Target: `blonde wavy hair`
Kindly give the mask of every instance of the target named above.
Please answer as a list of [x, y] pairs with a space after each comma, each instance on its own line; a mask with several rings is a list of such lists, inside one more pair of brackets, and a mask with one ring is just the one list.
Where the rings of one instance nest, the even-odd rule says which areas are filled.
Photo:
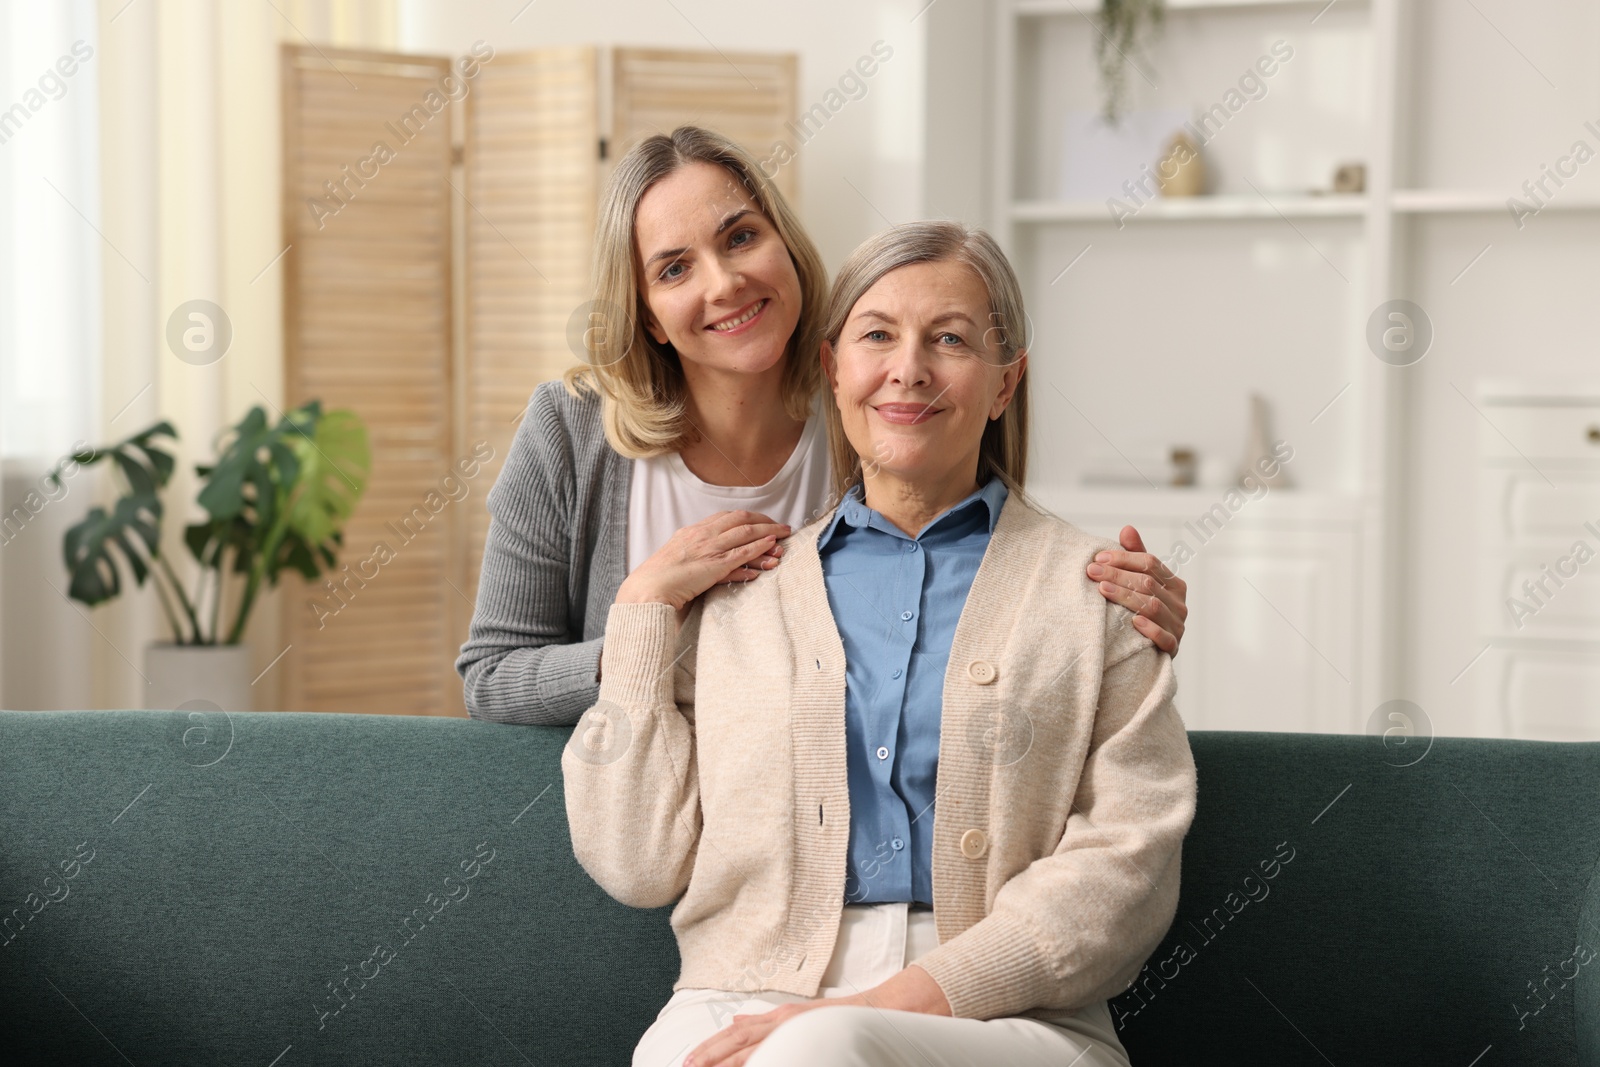
[[[989, 296], [990, 325], [984, 339], [997, 342], [1000, 366], [1010, 366], [1025, 350], [1029, 340], [1021, 286], [1003, 251], [987, 232], [950, 221], [924, 221], [898, 225], [870, 237], [851, 254], [836, 276], [822, 334], [836, 351], [846, 322], [860, 298], [885, 275], [901, 267], [924, 262], [953, 262], [971, 269], [983, 283]], [[1001, 478], [1011, 492], [1024, 492], [1029, 441], [1029, 402], [1028, 375], [1024, 372], [1002, 416], [986, 424], [980, 444], [978, 480], [985, 483], [990, 475]], [[835, 494], [840, 497], [863, 479], [862, 459], [846, 436], [837, 404], [825, 404]]]
[[594, 298], [583, 339], [572, 344], [584, 362], [563, 373], [569, 392], [595, 387], [603, 397], [604, 427], [609, 443], [620, 454], [637, 460], [680, 450], [695, 439], [694, 429], [686, 418], [686, 384], [680, 359], [670, 344], [657, 344], [645, 328], [646, 308], [639, 283], [634, 228], [638, 204], [648, 189], [680, 168], [695, 163], [711, 163], [729, 171], [779, 233], [790, 254], [799, 281], [802, 305], [797, 325], [786, 348], [782, 389], [787, 412], [798, 421], [809, 417], [822, 378], [818, 350], [828, 291], [826, 270], [818, 252], [790, 205], [744, 149], [721, 134], [699, 127], [680, 126], [669, 134], [652, 135], [634, 146], [616, 163], [599, 204], [593, 262]]

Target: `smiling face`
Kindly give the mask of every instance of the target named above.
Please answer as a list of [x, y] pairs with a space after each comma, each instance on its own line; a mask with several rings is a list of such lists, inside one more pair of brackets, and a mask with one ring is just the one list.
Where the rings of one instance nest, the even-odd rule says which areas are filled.
[[782, 375], [784, 353], [801, 314], [801, 284], [789, 251], [776, 228], [729, 170], [715, 164], [694, 163], [681, 167], [650, 187], [640, 199], [635, 217], [636, 274], [647, 311], [645, 327], [657, 343], [673, 345], [688, 377], [718, 373]]
[[886, 478], [923, 494], [955, 502], [975, 488], [982, 435], [989, 421], [1000, 416], [1012, 399], [1026, 364], [1025, 352], [1006, 365], [991, 320], [989, 295], [980, 277], [964, 264], [949, 260], [913, 263], [888, 272], [859, 297], [846, 318], [836, 344], [823, 343], [822, 356], [846, 437], [863, 460], [863, 472], [869, 497], [876, 482]]

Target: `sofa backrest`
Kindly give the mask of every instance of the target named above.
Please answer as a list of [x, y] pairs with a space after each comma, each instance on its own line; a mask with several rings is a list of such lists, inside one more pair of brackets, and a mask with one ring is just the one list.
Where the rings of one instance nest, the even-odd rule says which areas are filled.
[[[669, 994], [678, 966], [666, 909], [635, 911], [610, 900], [575, 863], [568, 838], [559, 761], [570, 730], [400, 716], [128, 712], [0, 712], [0, 998], [0, 1028], [13, 1062], [86, 1064], [138, 1062], [622, 1064]], [[1192, 733], [1199, 774], [1200, 810], [1184, 849], [1182, 902], [1174, 926], [1138, 981], [1111, 1004], [1135, 1063], [1473, 1063], [1523, 1063], [1600, 1066], [1600, 961], [1576, 962], [1600, 945], [1595, 859], [1600, 852], [1600, 746], [1438, 738], [1423, 759], [1403, 768], [1370, 739], [1324, 735]]]

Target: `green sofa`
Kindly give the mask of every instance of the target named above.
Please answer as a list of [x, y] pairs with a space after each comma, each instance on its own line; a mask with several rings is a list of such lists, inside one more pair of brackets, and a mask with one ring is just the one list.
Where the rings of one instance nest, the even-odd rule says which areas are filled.
[[[638, 912], [611, 901], [573, 860], [558, 761], [569, 731], [448, 719], [354, 715], [125, 712], [0, 712], [0, 905], [5, 909], [0, 961], [0, 1046], [8, 1063], [301, 1065], [322, 1064], [627, 1065], [634, 1042], [669, 995], [678, 960], [665, 909]], [[1185, 848], [1180, 912], [1143, 976], [1111, 1004], [1136, 1065], [1600, 1065], [1600, 745], [1444, 738], [1412, 744], [1402, 760], [1369, 737], [1200, 731], [1191, 737], [1199, 771], [1199, 812]]]

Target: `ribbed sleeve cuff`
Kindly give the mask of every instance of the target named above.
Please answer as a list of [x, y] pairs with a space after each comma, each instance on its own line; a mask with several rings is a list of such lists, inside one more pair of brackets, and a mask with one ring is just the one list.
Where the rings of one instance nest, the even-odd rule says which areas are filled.
[[616, 603], [609, 610], [604, 641], [603, 673], [598, 698], [623, 707], [659, 707], [674, 703], [673, 669], [677, 655], [677, 613], [671, 605], [658, 603]]
[[1035, 931], [1022, 920], [996, 911], [961, 934], [913, 961], [929, 973], [948, 999], [954, 1017], [984, 1020], [1009, 1016], [1050, 1003], [1056, 991], [1051, 969]]
[[541, 698], [548, 703], [559, 702], [575, 694], [589, 694], [584, 707], [591, 705], [597, 685], [596, 679], [603, 646], [603, 640], [596, 639], [574, 644], [554, 644], [546, 646], [538, 677], [538, 691]]

